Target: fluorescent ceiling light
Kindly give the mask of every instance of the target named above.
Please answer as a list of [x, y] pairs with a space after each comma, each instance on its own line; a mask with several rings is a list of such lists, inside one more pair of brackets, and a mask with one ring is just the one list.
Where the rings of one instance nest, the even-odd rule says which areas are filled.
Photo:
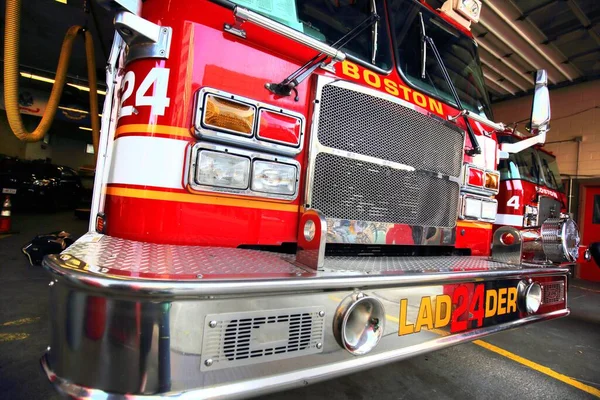
[[92, 128], [80, 126], [79, 125], [79, 129], [87, 131], [92, 131]]
[[[20, 75], [25, 78], [36, 80], [52, 84], [54, 84], [56, 80], [42, 76], [24, 72], [20, 72]], [[83, 91], [87, 91], [91, 90], [88, 87], [71, 83], [66, 84], [70, 86], [78, 89]], [[101, 90], [97, 90], [97, 93], [102, 95], [106, 95], [106, 91]]]
[[[71, 83], [67, 83], [67, 85], [76, 88], [80, 90], [89, 92], [90, 90], [88, 87]], [[106, 92], [101, 90], [97, 90], [97, 93], [102, 95], [106, 95]]]
[[61, 106], [58, 107], [58, 108], [65, 111], [78, 112], [78, 113], [89, 114], [89, 112], [88, 111], [72, 108]]
[[40, 81], [53, 84], [55, 81], [54, 79], [48, 78], [41, 76], [23, 72], [19, 72], [21, 76], [26, 78]]
[[67, 4], [67, 0], [55, 0], [58, 2], [63, 4]]

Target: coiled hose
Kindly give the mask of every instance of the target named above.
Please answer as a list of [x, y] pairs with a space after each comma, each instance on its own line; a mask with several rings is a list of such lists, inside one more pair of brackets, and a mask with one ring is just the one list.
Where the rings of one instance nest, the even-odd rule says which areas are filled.
[[6, 0], [6, 11], [4, 61], [4, 81], [5, 88], [4, 93], [7, 118], [15, 136], [20, 140], [28, 142], [40, 141], [48, 131], [55, 117], [64, 86], [74, 40], [80, 32], [84, 32], [90, 97], [90, 118], [95, 156], [97, 157], [98, 151], [100, 123], [98, 117], [98, 106], [95, 55], [92, 36], [89, 31], [80, 26], [71, 26], [65, 36], [62, 46], [54, 82], [46, 109], [39, 124], [33, 132], [29, 132], [24, 126], [21, 118], [18, 101], [19, 96], [18, 83], [20, 73], [19, 68], [20, 14], [21, 0]]

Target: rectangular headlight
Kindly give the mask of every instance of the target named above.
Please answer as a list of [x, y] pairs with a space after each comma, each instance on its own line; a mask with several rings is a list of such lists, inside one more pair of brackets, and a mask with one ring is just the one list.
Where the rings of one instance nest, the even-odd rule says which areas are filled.
[[491, 221], [495, 221], [497, 212], [497, 204], [496, 202], [488, 201], [483, 201], [482, 203], [481, 218], [485, 220]]
[[238, 189], [244, 189], [248, 188], [250, 167], [250, 160], [245, 157], [212, 151], [204, 150], [198, 154], [198, 163], [196, 177], [197, 183], [201, 185], [217, 186]]
[[294, 195], [296, 190], [297, 172], [296, 166], [287, 164], [258, 160], [253, 163], [252, 181], [251, 190], [259, 192], [286, 195]]
[[463, 208], [463, 216], [467, 218], [476, 219], [480, 219], [482, 210], [482, 202], [480, 199], [471, 197], [464, 197]]

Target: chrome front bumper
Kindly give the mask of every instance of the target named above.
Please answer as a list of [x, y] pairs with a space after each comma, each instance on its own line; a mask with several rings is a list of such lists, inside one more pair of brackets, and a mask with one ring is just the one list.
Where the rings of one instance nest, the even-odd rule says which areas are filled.
[[[339, 257], [327, 259], [325, 271], [319, 272], [299, 268], [291, 257], [247, 250], [153, 245], [88, 234], [61, 255], [47, 257], [43, 264], [51, 273], [51, 342], [42, 364], [50, 380], [64, 393], [79, 398], [106, 398], [113, 395], [197, 398], [241, 398], [301, 386], [471, 340], [533, 322], [565, 316], [570, 312], [565, 308], [460, 333], [424, 329], [417, 333], [398, 337], [400, 299], [408, 299], [409, 304], [418, 305], [421, 297], [441, 295], [447, 287], [456, 284], [567, 275], [569, 269], [514, 267], [474, 257], [399, 258], [387, 257]], [[312, 324], [322, 331], [317, 350], [275, 355], [237, 360], [231, 357], [208, 359], [210, 324], [222, 315], [239, 322], [254, 314], [267, 318], [290, 311], [302, 313], [317, 310], [322, 319], [311, 318]], [[385, 305], [386, 323], [383, 339], [373, 351], [364, 356], [353, 356], [338, 345], [332, 333], [333, 318], [341, 300], [358, 290], [379, 300]], [[405, 319], [415, 321], [419, 310], [410, 306]]]

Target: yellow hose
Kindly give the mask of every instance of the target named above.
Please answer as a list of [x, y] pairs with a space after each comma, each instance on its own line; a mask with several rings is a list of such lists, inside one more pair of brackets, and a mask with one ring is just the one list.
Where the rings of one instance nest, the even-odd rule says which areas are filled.
[[62, 46], [56, 73], [55, 82], [52, 88], [48, 103], [40, 122], [33, 132], [28, 132], [24, 126], [21, 118], [18, 101], [19, 93], [18, 89], [19, 71], [20, 12], [21, 0], [6, 0], [6, 9], [4, 67], [4, 75], [5, 89], [4, 93], [7, 118], [15, 136], [20, 140], [30, 142], [41, 141], [49, 129], [55, 116], [66, 79], [67, 71], [74, 41], [80, 31], [84, 31], [90, 95], [90, 116], [95, 154], [97, 157], [98, 152], [99, 132], [98, 109], [95, 57], [91, 33], [80, 26], [72, 26], [66, 33]]

